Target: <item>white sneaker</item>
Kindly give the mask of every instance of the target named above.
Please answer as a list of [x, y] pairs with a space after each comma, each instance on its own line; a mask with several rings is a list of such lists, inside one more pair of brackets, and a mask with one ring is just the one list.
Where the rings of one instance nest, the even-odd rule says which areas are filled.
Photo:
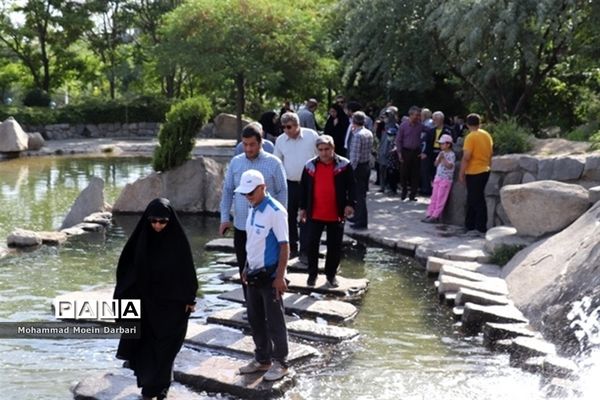
[[275, 381], [281, 379], [289, 373], [288, 368], [278, 361], [274, 361], [271, 366], [268, 370], [263, 376], [263, 380], [268, 381]]
[[257, 372], [262, 372], [270, 370], [271, 364], [262, 364], [255, 360], [252, 360], [246, 365], [239, 368], [239, 371], [238, 369], [239, 374], [249, 374]]

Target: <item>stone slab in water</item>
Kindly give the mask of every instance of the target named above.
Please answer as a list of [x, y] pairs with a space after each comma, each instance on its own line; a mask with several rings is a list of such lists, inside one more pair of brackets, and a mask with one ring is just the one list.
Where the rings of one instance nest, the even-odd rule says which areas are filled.
[[463, 279], [479, 282], [487, 281], [502, 280], [502, 278], [494, 277], [490, 277], [484, 274], [457, 267], [450, 265], [443, 265], [440, 270], [439, 275], [451, 276], [456, 277]]
[[528, 359], [532, 357], [543, 357], [556, 354], [556, 349], [554, 345], [540, 338], [526, 337], [518, 337], [513, 339], [510, 351], [510, 365], [516, 367], [521, 367], [526, 361]]
[[579, 398], [583, 396], [583, 391], [581, 387], [575, 382], [571, 380], [567, 379], [557, 378], [553, 378], [544, 388], [547, 398], [552, 399], [564, 399]]
[[[219, 251], [231, 253], [234, 253], [235, 251], [233, 238], [218, 238], [210, 241], [205, 244], [205, 250], [210, 251]], [[326, 246], [321, 245], [319, 251], [320, 258], [325, 256], [326, 250]]]
[[469, 302], [482, 305], [507, 305], [511, 304], [510, 300], [506, 296], [496, 295], [491, 294], [472, 289], [462, 287], [456, 294], [456, 298], [455, 299], [456, 305], [463, 305]]
[[[342, 341], [356, 338], [360, 334], [357, 330], [349, 328], [323, 324], [293, 316], [286, 316], [286, 323], [289, 335], [307, 340], [330, 343], [338, 343]], [[243, 316], [245, 312], [245, 308], [232, 308], [214, 312], [207, 317], [207, 322], [244, 329], [250, 329], [249, 323]]]
[[11, 232], [7, 238], [7, 246], [10, 247], [20, 247], [18, 248], [27, 247], [38, 246], [42, 244], [42, 240], [39, 234], [33, 231], [18, 228]]
[[543, 366], [542, 371], [543, 375], [547, 377], [564, 378], [571, 378], [576, 376], [579, 370], [577, 364], [572, 360], [554, 355], [550, 355], [543, 358]]
[[[252, 337], [243, 333], [236, 329], [226, 327], [217, 325], [199, 323], [190, 321], [185, 340], [185, 344], [194, 348], [199, 347], [210, 348], [218, 350], [241, 354], [251, 358], [254, 354], [255, 346]], [[289, 347], [288, 362], [293, 362], [314, 356], [319, 354], [318, 350], [310, 346], [289, 341]]]
[[83, 222], [98, 224], [100, 225], [107, 226], [111, 224], [112, 217], [112, 213], [108, 212], [99, 212], [91, 214], [90, 215], [84, 218]]
[[[283, 297], [285, 310], [286, 314], [295, 314], [311, 318], [320, 317], [328, 321], [335, 322], [344, 322], [352, 319], [358, 314], [358, 309], [353, 305], [349, 303], [337, 300], [320, 300], [306, 295], [289, 293], [285, 293]], [[242, 287], [219, 295], [218, 298], [239, 303], [244, 303]]]
[[499, 340], [512, 339], [520, 336], [529, 337], [538, 337], [541, 335], [532, 329], [528, 324], [520, 323], [500, 323], [486, 322], [483, 326], [484, 343], [492, 343]]
[[437, 288], [438, 293], [442, 294], [448, 292], [457, 292], [462, 288], [472, 289], [495, 295], [501, 295], [505, 296], [508, 295], [508, 291], [506, 283], [504, 280], [496, 278], [494, 280], [479, 282], [463, 279], [455, 277], [442, 275], [438, 278], [439, 284]]
[[235, 255], [231, 255], [227, 256], [221, 257], [216, 260], [217, 263], [221, 264], [225, 264], [235, 266], [237, 266], [237, 259]]
[[502, 269], [500, 266], [493, 264], [488, 264], [476, 262], [462, 261], [451, 260], [432, 256], [427, 258], [426, 269], [429, 274], [438, 274], [443, 266], [446, 265], [464, 269], [470, 271], [480, 273], [492, 277], [500, 277]]
[[38, 234], [42, 240], [42, 244], [46, 245], [55, 246], [61, 245], [67, 241], [67, 234], [63, 232], [57, 231], [41, 231], [43, 232], [38, 232]]
[[464, 310], [462, 317], [462, 327], [466, 332], [473, 333], [480, 331], [485, 322], [514, 323], [528, 323], [528, 321], [516, 307], [510, 305], [504, 306], [485, 306], [472, 303], [465, 303]]
[[249, 374], [240, 375], [238, 372], [239, 368], [247, 364], [251, 359], [239, 359], [191, 350], [184, 348], [179, 352], [174, 365], [174, 376], [175, 380], [198, 391], [203, 391], [217, 393], [227, 393], [238, 397], [247, 398], [264, 399], [283, 396], [285, 392], [293, 387], [295, 382], [293, 376], [288, 376], [274, 382], [263, 381], [262, 377], [263, 373]]
[[[363, 278], [359, 279], [354, 279], [337, 276], [339, 286], [336, 288], [329, 288], [326, 284], [326, 277], [323, 275], [318, 275], [315, 287], [310, 287], [306, 285], [307, 275], [299, 273], [288, 273], [285, 277], [289, 280], [288, 289], [291, 292], [309, 294], [313, 292], [340, 297], [344, 300], [350, 300], [362, 297], [367, 292], [369, 281]], [[227, 282], [242, 283], [237, 270], [222, 272], [218, 277]]]
[[[75, 400], [136, 400], [141, 399], [141, 389], [137, 387], [136, 379], [132, 371], [126, 370], [116, 372], [100, 373], [90, 375], [74, 385], [71, 389]], [[173, 382], [170, 388], [168, 395], [168, 400], [194, 400], [209, 399], [209, 397], [201, 395], [192, 391], [179, 383]]]

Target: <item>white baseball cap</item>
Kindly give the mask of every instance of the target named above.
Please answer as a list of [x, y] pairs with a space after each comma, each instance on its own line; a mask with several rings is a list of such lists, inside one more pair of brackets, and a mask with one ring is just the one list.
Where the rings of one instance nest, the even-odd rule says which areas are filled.
[[439, 139], [438, 142], [441, 143], [453, 143], [453, 140], [451, 136], [447, 134], [443, 134]]
[[252, 192], [256, 187], [260, 185], [265, 184], [264, 178], [261, 172], [251, 169], [244, 172], [241, 176], [240, 180], [240, 184], [235, 190], [236, 193], [245, 194]]

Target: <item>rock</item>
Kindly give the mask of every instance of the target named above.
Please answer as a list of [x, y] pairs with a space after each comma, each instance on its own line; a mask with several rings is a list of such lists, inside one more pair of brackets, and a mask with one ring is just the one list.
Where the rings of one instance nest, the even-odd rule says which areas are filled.
[[441, 294], [448, 292], [457, 292], [462, 288], [472, 289], [484, 292], [489, 294], [506, 296], [508, 293], [504, 280], [497, 278], [490, 278], [491, 280], [479, 282], [450, 276], [445, 276], [441, 275], [439, 278], [438, 293]]
[[37, 132], [32, 132], [34, 133], [28, 133], [28, 150], [32, 151], [36, 151], [41, 149], [45, 144], [45, 141], [41, 133]]
[[18, 122], [12, 117], [10, 117], [0, 124], [0, 152], [19, 152], [27, 150], [29, 138]]
[[532, 357], [543, 357], [556, 354], [555, 345], [540, 338], [532, 337], [521, 337], [514, 338], [513, 340], [510, 352], [510, 366], [519, 367], [528, 359]]
[[143, 212], [150, 201], [157, 197], [167, 197], [178, 212], [188, 212], [192, 213], [205, 212], [218, 213], [225, 167], [212, 159], [204, 157], [188, 161], [178, 168], [161, 173], [154, 172], [147, 176], [125, 186], [113, 206], [113, 213], [138, 213]]
[[208, 123], [204, 125], [203, 125], [199, 132], [198, 136], [202, 138], [211, 138], [215, 137], [215, 132], [214, 123]]
[[503, 186], [516, 184], [520, 184], [522, 180], [523, 174], [522, 172], [516, 171], [515, 172], [511, 172], [505, 175], [504, 180], [503, 178], [502, 184]]
[[505, 186], [500, 190], [501, 202], [512, 224], [520, 235], [539, 237], [563, 229], [584, 213], [589, 206], [589, 200], [588, 191], [581, 186], [554, 181], [537, 181], [531, 183]]
[[232, 253], [235, 251], [233, 238], [216, 238], [218, 239], [213, 239], [206, 243], [204, 247], [205, 251], [219, 251], [223, 252]]
[[600, 254], [599, 250], [600, 230], [600, 203], [596, 203], [593, 207], [563, 231], [543, 240], [537, 242], [518, 253], [502, 270], [511, 294], [511, 298], [515, 304], [531, 321], [532, 325], [553, 343], [560, 343], [564, 351], [579, 351], [580, 343], [576, 333], [585, 337], [585, 332], [578, 328], [579, 324], [586, 324], [586, 320], [600, 301]]
[[589, 189], [589, 200], [592, 205], [599, 201], [600, 199], [600, 186], [596, 186]]
[[579, 369], [576, 363], [572, 360], [554, 355], [550, 355], [543, 358], [543, 366], [542, 371], [543, 375], [547, 377], [560, 378], [571, 378], [577, 375]]
[[25, 230], [17, 228], [7, 237], [7, 246], [10, 247], [20, 247], [18, 248], [27, 247], [38, 246], [42, 244], [42, 239], [38, 233], [33, 231]]
[[[335, 343], [356, 338], [360, 334], [357, 330], [349, 328], [319, 323], [312, 320], [302, 319], [296, 316], [292, 316], [286, 315], [286, 325], [290, 336], [297, 337], [305, 340], [329, 343]], [[247, 318], [243, 318], [246, 312], [246, 308], [233, 308], [215, 312], [207, 316], [207, 323], [214, 323], [246, 330], [250, 328]]]
[[248, 374], [241, 375], [237, 373], [240, 367], [248, 363], [251, 359], [236, 359], [229, 357], [200, 352], [184, 348], [179, 353], [175, 360], [173, 371], [175, 380], [197, 391], [203, 391], [217, 393], [227, 393], [237, 397], [259, 399], [268, 399], [281, 396], [294, 385], [293, 376], [288, 376], [278, 381], [270, 382], [262, 380], [262, 373]]
[[474, 333], [481, 331], [483, 325], [487, 322], [512, 323], [527, 323], [528, 321], [516, 307], [510, 305], [500, 306], [487, 306], [470, 303], [466, 303], [464, 307], [463, 314], [461, 319], [462, 323], [462, 327], [465, 332]]
[[499, 295], [495, 295], [472, 289], [465, 288], [461, 288], [456, 294], [455, 301], [455, 305], [460, 306], [464, 305], [467, 303], [472, 303], [482, 305], [507, 305], [511, 304], [511, 303], [506, 296]]
[[510, 172], [518, 170], [520, 162], [521, 155], [513, 154], [508, 155], [496, 156], [492, 158], [491, 172]]
[[536, 176], [528, 172], [527, 172], [523, 175], [522, 182], [523, 183], [528, 183], [533, 182], [537, 180]]
[[69, 228], [81, 222], [88, 216], [93, 213], [103, 211], [104, 201], [104, 195], [103, 191], [104, 187], [104, 181], [100, 178], [96, 177], [92, 177], [87, 187], [80, 193], [63, 222], [60, 228], [61, 229]]
[[[85, 217], [83, 222], [106, 226], [110, 225], [112, 220], [112, 213], [110, 212], [98, 212], [89, 215]], [[105, 203], [105, 207], [106, 209], [106, 205]]]
[[[131, 370], [122, 370], [116, 373], [97, 373], [86, 377], [71, 388], [73, 394], [75, 399], [98, 400], [124, 400], [141, 399], [141, 389], [137, 387], [136, 379]], [[200, 400], [206, 398], [194, 392], [184, 386], [174, 381], [170, 386], [168, 398], [174, 400]]]
[[[214, 137], [224, 139], [238, 139], [237, 125], [237, 121], [236, 116], [231, 114], [221, 113], [215, 117], [214, 122]], [[242, 128], [251, 122], [250, 121], [242, 119]]]
[[537, 174], [538, 170], [538, 159], [534, 157], [530, 156], [521, 155], [519, 159], [519, 166], [524, 170], [530, 173], [531, 174]]
[[488, 230], [485, 236], [486, 240], [485, 247], [486, 251], [493, 253], [503, 247], [515, 247], [519, 249], [524, 248], [534, 242], [535, 239], [531, 237], [518, 236], [516, 228], [505, 226], [498, 226]]
[[[349, 303], [337, 300], [319, 300], [313, 297], [305, 295], [289, 293], [285, 293], [283, 296], [284, 305], [286, 314], [295, 314], [309, 318], [313, 318], [320, 317], [328, 321], [335, 322], [343, 322], [351, 320], [356, 317], [358, 310], [355, 306]], [[243, 303], [244, 299], [242, 287], [222, 294], [218, 296], [219, 299], [232, 301], [239, 303]]]
[[600, 155], [591, 155], [587, 157], [582, 175], [582, 179], [594, 181], [600, 181]]
[[519, 337], [540, 337], [540, 334], [532, 330], [527, 324], [521, 323], [502, 323], [486, 322], [483, 327], [484, 343], [489, 344], [499, 340], [512, 339]]
[[544, 180], [571, 181], [580, 179], [584, 170], [584, 162], [574, 157], [561, 157], [559, 158], [555, 158], [543, 159], [539, 161], [538, 180]]
[[485, 187], [485, 195], [488, 196], [498, 196], [499, 194], [500, 189], [502, 185], [502, 177], [503, 175], [499, 173], [491, 173], [488, 181]]
[[447, 264], [442, 266], [440, 272], [440, 276], [449, 276], [477, 282], [487, 281], [491, 279], [499, 279], [497, 278], [491, 278], [483, 274]]
[[[442, 217], [443, 223], [464, 226], [466, 205], [466, 186], [458, 182], [458, 171], [455, 174], [454, 180]], [[459, 164], [457, 164], [454, 170], [458, 170]]]
[[67, 234], [63, 232], [49, 231], [51, 232], [39, 232], [37, 233], [40, 237], [42, 241], [42, 244], [49, 245], [54, 245], [52, 246], [60, 245], [66, 242], [67, 238]]
[[427, 258], [426, 271], [431, 274], [436, 274], [440, 272], [442, 267], [446, 265], [464, 269], [469, 271], [476, 272], [492, 277], [497, 277], [501, 275], [501, 267], [493, 264], [483, 264], [478, 262], [462, 261], [456, 261], [432, 256]]
[[[254, 354], [255, 345], [251, 336], [245, 335], [237, 329], [230, 328], [217, 325], [206, 324], [190, 321], [188, 327], [184, 344], [185, 343], [188, 347], [197, 348], [216, 349], [222, 352], [235, 353], [252, 358]], [[288, 362], [293, 363], [319, 354], [318, 350], [311, 346], [300, 344], [290, 341], [289, 346]]]

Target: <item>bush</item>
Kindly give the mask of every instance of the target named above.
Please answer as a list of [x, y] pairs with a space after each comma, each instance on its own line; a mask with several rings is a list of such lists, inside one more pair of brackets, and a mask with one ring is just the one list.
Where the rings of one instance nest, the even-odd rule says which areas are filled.
[[502, 266], [506, 265], [514, 256], [517, 253], [526, 246], [520, 245], [502, 245], [495, 249], [490, 258], [490, 262], [497, 265]]
[[199, 96], [199, 97], [190, 98], [173, 105], [167, 114], [165, 123], [162, 125], [158, 135], [159, 145], [156, 147], [153, 158], [153, 168], [157, 171], [165, 171], [176, 167], [183, 164], [186, 160], [190, 159], [191, 153], [195, 143], [195, 136], [204, 123], [212, 113], [212, 109], [207, 98]]
[[578, 127], [566, 135], [566, 139], [574, 141], [589, 141], [592, 135], [599, 130], [599, 124], [596, 120], [591, 122], [587, 123]]
[[599, 130], [591, 136], [589, 140], [590, 140], [591, 143], [590, 150], [600, 150], [600, 130]]
[[49, 107], [51, 99], [50, 95], [45, 91], [39, 88], [35, 88], [27, 92], [22, 103], [26, 106], [31, 107]]
[[517, 153], [524, 153], [530, 150], [533, 146], [531, 140], [533, 136], [530, 130], [518, 124], [516, 118], [512, 117], [487, 126], [492, 135], [494, 142], [494, 154], [499, 155]]

